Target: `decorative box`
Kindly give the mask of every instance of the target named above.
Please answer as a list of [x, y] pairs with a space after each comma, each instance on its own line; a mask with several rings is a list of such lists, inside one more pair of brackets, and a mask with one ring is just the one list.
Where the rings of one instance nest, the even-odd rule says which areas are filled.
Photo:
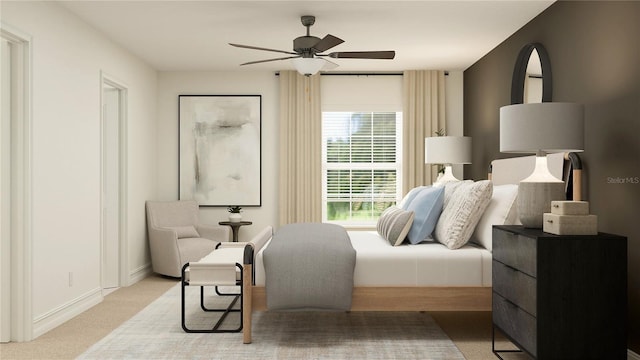
[[545, 213], [543, 216], [543, 231], [546, 232], [558, 235], [598, 235], [597, 226], [597, 215], [562, 215], [551, 213]]
[[551, 201], [551, 213], [559, 215], [589, 215], [589, 203], [585, 201]]

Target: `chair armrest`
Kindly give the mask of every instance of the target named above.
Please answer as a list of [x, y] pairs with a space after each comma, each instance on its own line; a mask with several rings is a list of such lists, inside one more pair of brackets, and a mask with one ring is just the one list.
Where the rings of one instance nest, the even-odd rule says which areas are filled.
[[219, 242], [229, 242], [231, 232], [229, 227], [225, 226], [211, 225], [197, 224], [196, 228], [201, 237], [204, 238]]
[[154, 271], [163, 274], [178, 277], [181, 275], [175, 271], [176, 268], [180, 269], [180, 258], [177, 241], [177, 234], [175, 230], [163, 228], [150, 227], [148, 228], [149, 236], [149, 245], [153, 268]]
[[166, 228], [155, 227], [151, 227], [147, 230], [149, 230], [149, 241], [160, 245], [166, 247], [166, 246], [173, 247], [177, 248], [177, 233], [174, 229]]

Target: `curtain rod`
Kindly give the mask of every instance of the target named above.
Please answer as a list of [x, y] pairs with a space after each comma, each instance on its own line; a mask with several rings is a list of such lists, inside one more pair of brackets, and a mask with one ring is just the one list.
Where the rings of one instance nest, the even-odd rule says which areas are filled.
[[[321, 76], [401, 76], [404, 74], [401, 72], [381, 72], [377, 73], [361, 72], [338, 72], [336, 73], [320, 73]], [[275, 71], [275, 76], [279, 76], [280, 72], [278, 70], [276, 73]], [[445, 76], [449, 76], [449, 72], [445, 71]]]
[[[401, 76], [404, 74], [401, 72], [382, 72], [378, 73], [360, 72], [349, 72], [327, 73], [322, 73], [321, 71], [320, 75], [323, 76]], [[276, 77], [280, 75], [280, 72], [279, 71], [275, 73]]]

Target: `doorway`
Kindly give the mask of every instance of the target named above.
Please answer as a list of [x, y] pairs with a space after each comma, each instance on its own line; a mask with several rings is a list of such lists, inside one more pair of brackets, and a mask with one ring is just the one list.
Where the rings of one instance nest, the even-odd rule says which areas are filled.
[[127, 86], [102, 73], [101, 128], [101, 188], [101, 251], [102, 255], [101, 280], [103, 296], [121, 286], [127, 285], [126, 236], [126, 194], [125, 190], [126, 156], [125, 137], [127, 106]]
[[10, 242], [11, 232], [11, 111], [11, 45], [5, 38], [0, 38], [0, 63], [1, 69], [0, 78], [1, 90], [0, 151], [0, 171], [1, 175], [0, 184], [0, 234], [1, 238], [0, 247], [0, 274], [2, 287], [0, 293], [0, 312], [2, 319], [0, 326], [0, 342], [10, 342], [10, 323], [6, 315], [11, 313], [10, 302], [10, 276], [11, 246]]
[[1, 100], [0, 123], [0, 291], [0, 342], [17, 341], [28, 341], [32, 339], [32, 279], [31, 264], [32, 254], [31, 231], [31, 105], [31, 37], [3, 23], [0, 29], [0, 73], [1, 81], [0, 96]]

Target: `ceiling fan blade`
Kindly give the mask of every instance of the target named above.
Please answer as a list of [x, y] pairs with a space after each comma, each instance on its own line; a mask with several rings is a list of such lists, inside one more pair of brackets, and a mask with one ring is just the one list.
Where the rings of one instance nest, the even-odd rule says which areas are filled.
[[345, 41], [341, 39], [330, 34], [327, 34], [326, 36], [313, 46], [313, 49], [317, 52], [323, 52], [340, 44], [344, 42]]
[[277, 58], [262, 60], [255, 61], [243, 63], [239, 65], [241, 66], [267, 62], [282, 60], [285, 60], [290, 59], [302, 57], [299, 55], [295, 56]]
[[298, 55], [296, 54], [298, 53], [281, 50], [267, 48], [252, 46], [238, 44], [230, 43], [228, 44], [235, 47], [243, 48], [267, 51], [276, 52], [294, 55]]
[[353, 51], [351, 52], [334, 52], [326, 55], [322, 55], [318, 54], [320, 56], [328, 56], [332, 58], [344, 58], [367, 59], [394, 59], [395, 55], [395, 51]]

